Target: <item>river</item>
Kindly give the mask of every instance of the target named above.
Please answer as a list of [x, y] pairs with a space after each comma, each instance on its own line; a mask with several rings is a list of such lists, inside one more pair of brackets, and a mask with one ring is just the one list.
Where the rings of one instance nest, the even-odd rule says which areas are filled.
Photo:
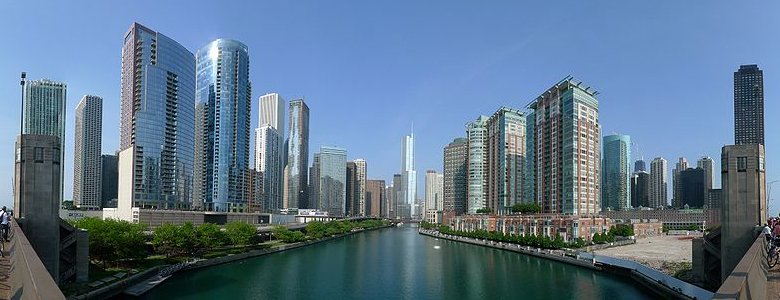
[[360, 233], [310, 246], [203, 269], [179, 273], [145, 295], [146, 299], [409, 299], [651, 299], [656, 298], [630, 280], [579, 267], [511, 252], [424, 236], [417, 233], [417, 228], [407, 225], [399, 228], [388, 228]]

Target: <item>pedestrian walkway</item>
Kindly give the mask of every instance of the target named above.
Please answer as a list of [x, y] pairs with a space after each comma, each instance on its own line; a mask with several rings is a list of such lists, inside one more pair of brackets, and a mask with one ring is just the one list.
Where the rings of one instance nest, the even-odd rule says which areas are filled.
[[768, 269], [767, 276], [767, 299], [776, 300], [780, 300], [780, 268], [776, 268]]
[[0, 257], [0, 299], [9, 299], [10, 297], [11, 286], [10, 279], [10, 261], [8, 256]]

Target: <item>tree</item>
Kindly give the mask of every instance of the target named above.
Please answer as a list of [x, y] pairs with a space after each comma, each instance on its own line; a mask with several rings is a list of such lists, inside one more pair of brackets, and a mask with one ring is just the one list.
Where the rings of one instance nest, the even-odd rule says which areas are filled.
[[220, 230], [219, 226], [209, 223], [205, 223], [200, 225], [196, 229], [197, 237], [199, 246], [200, 246], [208, 250], [211, 250], [225, 245], [227, 238], [225, 233]]
[[634, 235], [634, 231], [632, 226], [627, 224], [618, 224], [610, 228], [609, 233], [609, 235], [626, 237]]
[[311, 221], [313, 222], [309, 222], [306, 226], [306, 234], [311, 237], [317, 239], [321, 238], [326, 235], [327, 226], [322, 222], [318, 221]]
[[249, 224], [243, 222], [237, 221], [228, 223], [225, 227], [227, 236], [230, 241], [233, 245], [247, 245], [252, 244], [255, 240], [257, 235], [257, 231], [255, 227]]
[[476, 212], [478, 214], [488, 214], [492, 213], [492, 209], [488, 208], [479, 208], [481, 209], [477, 209]]
[[74, 227], [87, 230], [90, 236], [89, 241], [89, 252], [90, 258], [102, 262], [104, 266], [108, 262], [114, 262], [118, 263], [123, 260], [144, 258], [148, 255], [145, 245], [146, 241], [145, 228], [141, 225], [113, 219], [84, 218], [71, 222]]

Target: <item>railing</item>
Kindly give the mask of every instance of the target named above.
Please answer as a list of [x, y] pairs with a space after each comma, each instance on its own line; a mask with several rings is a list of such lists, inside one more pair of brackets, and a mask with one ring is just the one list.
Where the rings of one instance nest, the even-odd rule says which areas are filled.
[[13, 224], [10, 229], [11, 233], [10, 237], [11, 241], [6, 244], [7, 255], [10, 255], [10, 272], [8, 280], [11, 288], [9, 298], [12, 299], [65, 299], [63, 294], [39, 258], [21, 229]]
[[731, 273], [725, 280], [716, 293], [713, 299], [767, 299], [767, 271], [765, 240], [764, 235], [759, 235]]

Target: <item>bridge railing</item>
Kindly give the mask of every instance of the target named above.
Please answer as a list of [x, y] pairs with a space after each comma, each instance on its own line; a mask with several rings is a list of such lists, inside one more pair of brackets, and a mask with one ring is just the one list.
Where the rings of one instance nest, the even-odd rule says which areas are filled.
[[21, 229], [13, 223], [10, 230], [10, 237], [11, 241], [5, 245], [6, 249], [6, 255], [10, 255], [10, 267], [8, 279], [10, 290], [9, 299], [66, 299], [54, 280], [45, 267]]
[[716, 293], [713, 299], [767, 299], [767, 277], [768, 267], [767, 262], [766, 243], [763, 235], [759, 235], [731, 273], [725, 280]]

